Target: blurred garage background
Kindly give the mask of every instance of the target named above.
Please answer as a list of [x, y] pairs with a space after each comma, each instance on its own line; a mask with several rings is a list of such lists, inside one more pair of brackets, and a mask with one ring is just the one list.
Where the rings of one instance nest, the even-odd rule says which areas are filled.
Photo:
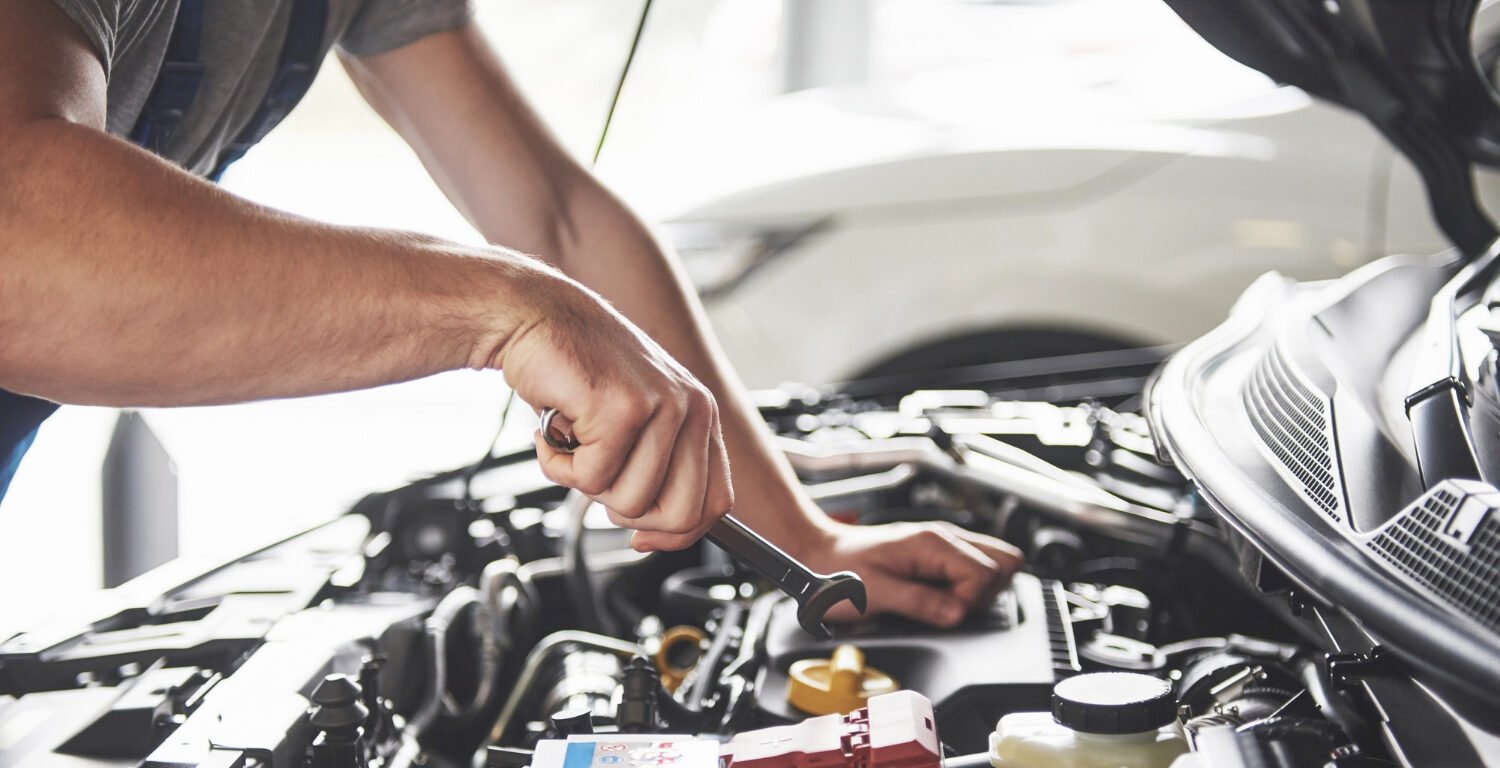
[[[738, 368], [754, 387], [929, 370], [1021, 357], [1179, 341], [1210, 328], [1249, 279], [1271, 268], [1306, 277], [1333, 276], [1386, 251], [1436, 249], [1442, 242], [1424, 219], [1391, 221], [1384, 211], [1419, 194], [1412, 180], [1360, 119], [1321, 106], [1221, 57], [1156, 0], [1033, 0], [1027, 3], [900, 0], [657, 0], [621, 101], [598, 173], [678, 245]], [[176, 464], [179, 554], [210, 559], [244, 549], [337, 513], [366, 492], [478, 459], [493, 441], [505, 390], [499, 374], [460, 373], [364, 392], [294, 401], [146, 412], [144, 419]], [[417, 160], [360, 100], [338, 66], [330, 62], [302, 107], [225, 177], [226, 188], [269, 205], [336, 222], [410, 229], [474, 243], [477, 237], [426, 177]], [[60, 598], [102, 585], [101, 466], [119, 413], [75, 406], [49, 420], [0, 510], [0, 580], [26, 585], [29, 573], [46, 572], [46, 591], [7, 590], [0, 598], [0, 623], [26, 623]], [[547, 121], [579, 157], [590, 158], [639, 14], [639, 4], [593, 0], [478, 0], [480, 20]], [[517, 445], [529, 439], [529, 418], [516, 418], [502, 440]]]

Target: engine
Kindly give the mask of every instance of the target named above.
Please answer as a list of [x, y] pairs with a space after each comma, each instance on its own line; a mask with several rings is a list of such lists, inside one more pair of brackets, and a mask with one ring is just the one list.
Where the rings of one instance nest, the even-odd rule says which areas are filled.
[[[521, 768], [936, 766], [1007, 765], [1006, 745], [1066, 721], [1118, 735], [1140, 711], [1139, 729], [1171, 742], [1184, 766], [1215, 749], [1260, 756], [1264, 765], [1379, 765], [1383, 748], [1352, 692], [1363, 659], [1327, 656], [1283, 592], [1270, 600], [1244, 570], [1229, 537], [1179, 474], [1159, 461], [1134, 397], [1148, 362], [1093, 359], [1070, 370], [991, 377], [975, 388], [903, 389], [898, 381], [836, 393], [791, 387], [762, 395], [762, 411], [803, 481], [830, 516], [852, 524], [936, 520], [1002, 537], [1024, 548], [1029, 566], [993, 602], [950, 631], [888, 617], [837, 628], [833, 639], [814, 639], [799, 628], [793, 604], [713, 548], [642, 555], [587, 500], [545, 482], [530, 451], [503, 455], [364, 499], [347, 515], [232, 563], [194, 572], [164, 568], [0, 645], [0, 768], [24, 764], [349, 768], [426, 766]], [[1101, 703], [1088, 686], [1144, 678], [1149, 689], [1141, 701]]]

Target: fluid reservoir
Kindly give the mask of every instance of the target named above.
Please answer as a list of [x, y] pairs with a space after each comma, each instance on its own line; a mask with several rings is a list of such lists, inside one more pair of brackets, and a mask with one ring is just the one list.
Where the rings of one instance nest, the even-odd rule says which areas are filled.
[[1176, 721], [1176, 702], [1169, 683], [1140, 673], [1110, 673], [1081, 674], [1055, 684], [1052, 697], [1052, 712], [1015, 713], [1002, 717], [990, 739], [990, 762], [996, 768], [1167, 768], [1177, 756], [1187, 751], [1187, 743]]

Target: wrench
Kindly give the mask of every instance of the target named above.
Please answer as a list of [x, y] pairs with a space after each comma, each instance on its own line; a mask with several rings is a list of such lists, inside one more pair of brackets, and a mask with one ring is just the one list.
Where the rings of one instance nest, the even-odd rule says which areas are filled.
[[[797, 618], [802, 628], [811, 635], [829, 639], [832, 635], [822, 619], [832, 607], [848, 599], [861, 614], [867, 609], [867, 596], [864, 584], [857, 574], [847, 570], [827, 575], [814, 572], [731, 515], [726, 515], [705, 534], [710, 541], [774, 584], [798, 603]], [[542, 410], [540, 429], [543, 440], [550, 448], [561, 453], [572, 453], [580, 446], [576, 438], [553, 427], [553, 421], [557, 415], [555, 407]]]

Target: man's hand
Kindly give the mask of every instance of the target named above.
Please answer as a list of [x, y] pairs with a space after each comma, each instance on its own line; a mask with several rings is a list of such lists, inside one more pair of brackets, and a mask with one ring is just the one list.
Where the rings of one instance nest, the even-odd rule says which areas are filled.
[[730, 476], [716, 403], [708, 390], [646, 335], [587, 290], [558, 275], [555, 294], [538, 303], [544, 308], [536, 321], [513, 333], [490, 365], [503, 370], [521, 398], [535, 406], [557, 408], [563, 425], [580, 444], [571, 455], [552, 450], [538, 434], [536, 443], [544, 474], [554, 482], [577, 489], [605, 506], [614, 524], [636, 530], [631, 544], [642, 551], [685, 548], [733, 506]]
[[[802, 550], [804, 562], [817, 571], [853, 570], [865, 580], [869, 597], [868, 617], [882, 613], [897, 614], [939, 627], [957, 626], [971, 610], [990, 603], [1024, 562], [1020, 550], [1003, 541], [942, 522], [938, 523], [900, 523], [866, 527], [832, 524], [826, 528], [823, 541]], [[828, 618], [835, 621], [850, 621], [859, 617], [846, 602], [832, 610]]]

